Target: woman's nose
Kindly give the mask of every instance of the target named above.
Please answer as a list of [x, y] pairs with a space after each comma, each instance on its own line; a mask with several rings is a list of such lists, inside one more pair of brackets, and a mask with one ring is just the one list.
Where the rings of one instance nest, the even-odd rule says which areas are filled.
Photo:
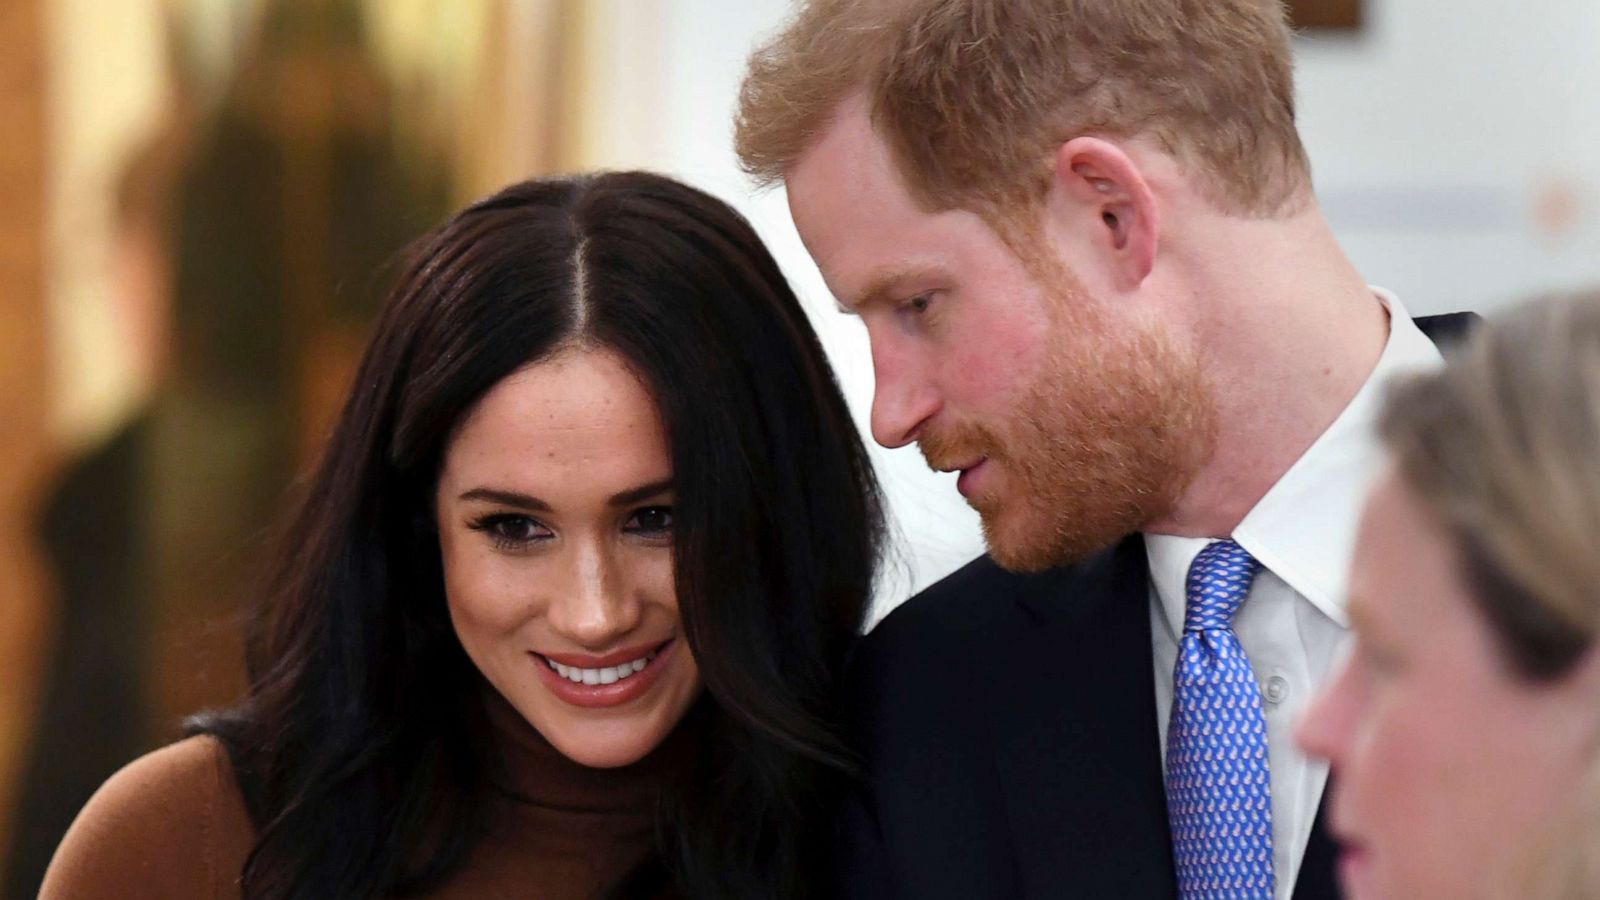
[[590, 650], [604, 650], [638, 626], [642, 607], [616, 562], [614, 555], [601, 541], [583, 541], [570, 544], [558, 584], [549, 586], [552, 592], [547, 614], [552, 631], [579, 647]]
[[1358, 664], [1352, 656], [1341, 664], [1334, 677], [1313, 700], [1295, 728], [1296, 743], [1308, 755], [1324, 759], [1337, 766], [1341, 764], [1345, 748], [1355, 723], [1354, 667]]

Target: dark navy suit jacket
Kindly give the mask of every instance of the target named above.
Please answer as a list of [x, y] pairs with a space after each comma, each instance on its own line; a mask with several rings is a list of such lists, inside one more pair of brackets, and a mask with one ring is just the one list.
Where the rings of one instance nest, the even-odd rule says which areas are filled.
[[[834, 877], [838, 896], [863, 900], [956, 900], [1174, 898], [1176, 892], [1154, 697], [1149, 571], [1142, 537], [1135, 535], [1079, 563], [1030, 576], [1006, 572], [984, 556], [895, 609], [856, 649], [845, 685], [850, 717], [869, 773], [840, 816]], [[1294, 900], [1332, 900], [1339, 896], [1334, 875], [1335, 852], [1319, 811], [1295, 886]], [[1459, 314], [1417, 320], [1435, 343], [1447, 343], [1469, 328], [1475, 316]]]

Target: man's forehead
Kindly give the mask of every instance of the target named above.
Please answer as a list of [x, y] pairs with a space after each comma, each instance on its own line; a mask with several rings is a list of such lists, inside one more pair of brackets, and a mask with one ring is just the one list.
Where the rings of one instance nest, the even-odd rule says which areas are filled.
[[905, 258], [926, 222], [894, 168], [885, 144], [873, 130], [863, 101], [848, 101], [787, 174], [785, 186], [792, 216], [803, 241], [841, 305], [852, 304], [901, 275], [912, 265]]
[[887, 148], [872, 127], [863, 104], [848, 100], [841, 103], [839, 108], [785, 174], [785, 184], [792, 209], [801, 216], [814, 210], [825, 214], [834, 206], [848, 211], [863, 194], [875, 193], [893, 180], [893, 170], [888, 158]]

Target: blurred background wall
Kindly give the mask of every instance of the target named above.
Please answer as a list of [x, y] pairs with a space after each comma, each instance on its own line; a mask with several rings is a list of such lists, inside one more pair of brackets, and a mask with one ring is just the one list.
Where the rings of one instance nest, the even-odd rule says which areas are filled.
[[[0, 5], [0, 277], [0, 813], [0, 897], [31, 897], [51, 848], [91, 790], [122, 762], [177, 735], [182, 715], [233, 698], [241, 685], [237, 619], [261, 545], [288, 482], [310, 461], [336, 409], [398, 249], [457, 205], [515, 179], [587, 167], [648, 167], [676, 175], [735, 202], [769, 241], [809, 307], [863, 428], [871, 399], [871, 367], [860, 325], [838, 314], [791, 228], [781, 192], [754, 193], [733, 163], [729, 122], [745, 54], [788, 13], [784, 0], [8, 0]], [[1368, 279], [1398, 291], [1414, 314], [1495, 307], [1534, 292], [1600, 280], [1600, 4], [1557, 0], [1513, 7], [1487, 0], [1299, 0], [1294, 7], [1309, 27], [1297, 40], [1301, 121], [1326, 211]], [[976, 522], [945, 477], [928, 474], [915, 450], [875, 451], [900, 531], [898, 558], [879, 590], [879, 613], [981, 551]]]

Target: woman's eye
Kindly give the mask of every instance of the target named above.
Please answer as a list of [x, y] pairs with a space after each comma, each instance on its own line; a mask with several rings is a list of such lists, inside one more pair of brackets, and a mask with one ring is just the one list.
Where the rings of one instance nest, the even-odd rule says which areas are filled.
[[1403, 662], [1399, 655], [1384, 647], [1376, 646], [1370, 640], [1358, 643], [1357, 650], [1358, 658], [1364, 665], [1365, 672], [1380, 679], [1392, 676], [1403, 668]]
[[539, 540], [554, 536], [552, 532], [541, 523], [527, 516], [514, 514], [494, 514], [475, 521], [470, 527], [486, 534], [496, 546], [505, 549], [517, 549]]
[[624, 531], [650, 536], [660, 536], [670, 533], [673, 523], [673, 515], [672, 508], [667, 506], [656, 506], [641, 509], [633, 513], [624, 524]]

